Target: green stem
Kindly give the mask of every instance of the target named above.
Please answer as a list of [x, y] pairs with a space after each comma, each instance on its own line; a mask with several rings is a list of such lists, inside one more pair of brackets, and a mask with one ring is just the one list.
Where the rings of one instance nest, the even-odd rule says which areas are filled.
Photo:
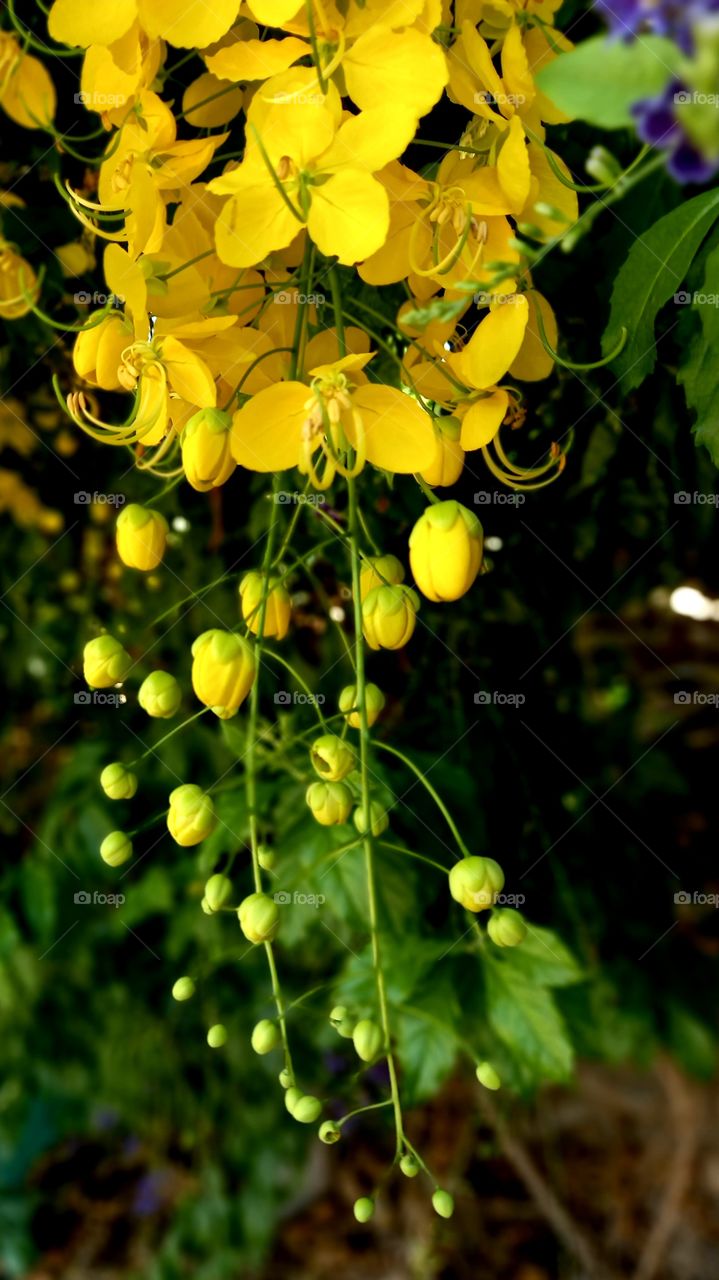
[[471, 856], [469, 851], [446, 805], [433, 786], [418, 767], [402, 751], [383, 742], [375, 743], [379, 748], [392, 754], [398, 758], [414, 773], [418, 780], [426, 789], [439, 809], [446, 821], [463, 856], [467, 857]]
[[200, 710], [189, 717], [171, 730], [160, 739], [159, 742], [148, 748], [138, 757], [127, 766], [129, 769], [138, 764], [148, 756], [155, 753], [162, 745], [190, 724], [205, 714], [210, 709], [204, 705]]

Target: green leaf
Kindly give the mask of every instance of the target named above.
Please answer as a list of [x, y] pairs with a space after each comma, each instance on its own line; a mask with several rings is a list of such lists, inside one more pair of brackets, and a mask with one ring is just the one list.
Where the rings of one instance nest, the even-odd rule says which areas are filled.
[[24, 859], [22, 864], [20, 886], [24, 912], [33, 932], [43, 941], [48, 941], [55, 928], [57, 917], [56, 881], [42, 853], [35, 851]]
[[651, 97], [660, 92], [675, 73], [680, 57], [679, 51], [670, 40], [657, 36], [647, 36], [630, 44], [602, 36], [597, 36], [583, 42], [574, 50], [563, 54], [541, 69], [537, 76], [538, 86], [560, 109], [575, 119], [583, 120], [606, 129], [617, 129], [633, 124], [632, 105], [639, 99]]
[[570, 1078], [573, 1065], [573, 1052], [563, 1020], [550, 991], [530, 980], [504, 957], [495, 958], [488, 953], [483, 961], [488, 1017], [492, 1029], [511, 1054], [522, 1082], [529, 1087], [546, 1080], [565, 1081]]
[[696, 253], [719, 213], [719, 190], [713, 190], [702, 194], [684, 203], [659, 220], [635, 242], [616, 279], [612, 297], [610, 318], [603, 340], [604, 353], [611, 351], [623, 325], [629, 332], [628, 342], [611, 366], [619, 377], [624, 394], [639, 386], [652, 371], [656, 363], [655, 324], [659, 310], [673, 296], [681, 293], [685, 276]]
[[681, 1064], [688, 1073], [704, 1080], [711, 1080], [716, 1072], [717, 1060], [717, 1045], [715, 1037], [709, 1029], [684, 1007], [678, 1004], [671, 1004], [669, 1011], [669, 1038], [672, 1049]]
[[686, 358], [678, 372], [678, 380], [684, 387], [688, 407], [696, 412], [696, 420], [693, 428], [697, 443], [706, 446], [715, 464], [719, 467], [719, 380], [716, 375], [716, 354], [719, 349], [719, 307], [716, 303], [719, 287], [719, 244], [707, 254], [702, 289], [693, 295], [692, 312], [699, 316], [700, 328], [689, 344]]
[[506, 951], [503, 962], [528, 980], [540, 985], [550, 987], [564, 987], [583, 980], [584, 975], [575, 958], [553, 930], [528, 923], [528, 935], [521, 945]]
[[455, 991], [449, 975], [434, 974], [427, 985], [413, 995], [411, 1004], [403, 1009], [397, 1021], [397, 1043], [398, 1055], [403, 1071], [403, 1093], [412, 1105], [435, 1093], [452, 1070], [458, 1053], [458, 1045], [450, 1030], [459, 1022], [459, 1011]]

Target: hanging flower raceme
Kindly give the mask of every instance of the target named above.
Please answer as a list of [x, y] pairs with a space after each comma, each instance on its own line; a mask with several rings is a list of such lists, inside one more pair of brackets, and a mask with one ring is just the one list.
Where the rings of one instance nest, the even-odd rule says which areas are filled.
[[288, 380], [259, 392], [233, 415], [232, 450], [236, 462], [252, 471], [270, 472], [297, 466], [316, 488], [327, 488], [336, 475], [356, 476], [367, 462], [393, 473], [409, 473], [421, 470], [433, 460], [435, 444], [431, 420], [414, 399], [393, 387], [368, 382], [361, 372], [372, 355], [348, 355], [332, 364], [310, 369], [311, 384]]

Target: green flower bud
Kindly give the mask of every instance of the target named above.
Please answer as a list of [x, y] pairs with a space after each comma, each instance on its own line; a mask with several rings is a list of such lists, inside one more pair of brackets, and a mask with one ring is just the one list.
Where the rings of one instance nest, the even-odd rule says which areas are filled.
[[279, 910], [276, 902], [267, 895], [262, 893], [253, 893], [244, 899], [238, 908], [238, 919], [244, 936], [252, 943], [258, 944], [273, 940], [279, 930]]
[[317, 1135], [323, 1143], [330, 1145], [335, 1143], [341, 1139], [341, 1130], [338, 1124], [332, 1120], [328, 1120], [321, 1125]]
[[605, 147], [599, 145], [592, 148], [585, 162], [585, 168], [588, 174], [598, 182], [603, 183], [608, 186], [615, 184], [621, 175], [622, 169], [621, 164], [613, 154]]
[[477, 1064], [476, 1071], [477, 1080], [487, 1089], [495, 1091], [501, 1087], [501, 1079], [494, 1067], [489, 1062], [485, 1061]]
[[287, 1068], [283, 1068], [278, 1078], [282, 1088], [287, 1090], [291, 1085], [292, 1081], [292, 1077], [290, 1072]]
[[314, 782], [308, 786], [306, 794], [306, 801], [316, 821], [322, 825], [326, 826], [343, 824], [348, 820], [353, 801], [352, 793], [347, 785], [342, 782]]
[[353, 821], [357, 831], [362, 835], [366, 835], [370, 829], [373, 836], [377, 837], [386, 831], [389, 825], [389, 817], [382, 803], [372, 798], [369, 803], [369, 819], [366, 808], [363, 804], [356, 808], [353, 815]]
[[116, 523], [116, 542], [118, 554], [123, 563], [129, 567], [146, 572], [154, 570], [162, 559], [165, 550], [168, 531], [168, 525], [164, 516], [159, 512], [132, 502], [121, 511]]
[[227, 876], [217, 873], [209, 878], [205, 886], [205, 898], [211, 912], [217, 912], [227, 903], [232, 894], [232, 884]]
[[90, 641], [83, 648], [83, 671], [86, 682], [92, 688], [110, 688], [124, 681], [132, 665], [131, 657], [114, 637], [106, 633]]
[[303, 1095], [293, 1106], [291, 1112], [294, 1119], [300, 1123], [307, 1124], [314, 1123], [320, 1115], [322, 1108], [320, 1100], [311, 1095]]
[[329, 1015], [329, 1021], [333, 1026], [342, 1023], [347, 1018], [348, 1012], [345, 1006], [334, 1006]]
[[210, 1047], [214, 1049], [224, 1046], [227, 1040], [227, 1031], [224, 1025], [220, 1024], [216, 1024], [209, 1028], [207, 1035], [207, 1042]]
[[[348, 725], [353, 728], [361, 729], [361, 718], [358, 706], [358, 693], [356, 685], [347, 685], [341, 692], [339, 698], [339, 710], [344, 714]], [[367, 722], [370, 727], [374, 724], [384, 707], [386, 699], [384, 694], [376, 684], [370, 682], [365, 685], [365, 699], [367, 715]]]
[[327, 782], [339, 782], [352, 771], [356, 764], [355, 754], [351, 747], [336, 735], [326, 734], [315, 740], [310, 749], [310, 758], [317, 773]]
[[182, 693], [179, 683], [171, 673], [161, 670], [155, 670], [149, 674], [141, 684], [138, 695], [139, 704], [148, 715], [155, 718], [170, 718], [175, 715], [179, 708], [182, 698]]
[[440, 1188], [434, 1191], [432, 1198], [433, 1208], [438, 1215], [446, 1219], [452, 1218], [454, 1210], [454, 1200], [450, 1193]]
[[175, 1000], [181, 1002], [189, 999], [195, 994], [195, 985], [193, 979], [188, 976], [182, 976], [176, 980], [172, 988], [172, 995]]
[[476, 913], [491, 908], [504, 885], [504, 874], [498, 863], [489, 857], [472, 856], [456, 863], [449, 873], [449, 886], [452, 897], [468, 910]]
[[520, 912], [510, 908], [502, 908], [494, 912], [488, 921], [487, 928], [488, 935], [495, 944], [500, 947], [513, 947], [521, 944], [527, 936], [527, 926]]
[[356, 1024], [352, 1018], [347, 1018], [335, 1026], [335, 1029], [341, 1037], [352, 1040]]
[[118, 867], [131, 858], [133, 851], [132, 840], [122, 831], [113, 831], [106, 836], [100, 845], [100, 856], [105, 863], [112, 867]]
[[209, 916], [213, 914], [213, 910], [208, 901], [206, 897], [203, 896], [201, 903], [201, 908], [204, 913]]
[[258, 848], [258, 861], [261, 868], [268, 871], [272, 870], [276, 864], [276, 855], [275, 851], [261, 844]]
[[266, 1018], [256, 1024], [252, 1032], [251, 1043], [254, 1052], [260, 1055], [268, 1054], [276, 1047], [280, 1040], [280, 1034], [275, 1023]]
[[401, 1172], [408, 1178], [413, 1178], [417, 1176], [420, 1170], [419, 1164], [414, 1156], [408, 1153], [402, 1156], [400, 1163]]
[[129, 799], [133, 797], [137, 790], [138, 781], [137, 776], [120, 762], [114, 762], [107, 765], [102, 771], [100, 777], [100, 784], [105, 794], [111, 799], [116, 800]]
[[211, 797], [195, 784], [185, 784], [174, 789], [169, 798], [169, 809], [167, 817], [168, 830], [175, 841], [183, 847], [193, 846], [210, 835], [216, 824], [215, 810]]
[[354, 1202], [353, 1211], [356, 1220], [360, 1223], [365, 1223], [369, 1221], [373, 1215], [374, 1211], [374, 1201], [368, 1197], [361, 1197]]
[[287, 1110], [290, 1114], [293, 1114], [293, 1109], [303, 1096], [302, 1091], [294, 1085], [287, 1088], [284, 1096], [285, 1106]]
[[360, 1058], [365, 1062], [371, 1062], [378, 1054], [382, 1046], [383, 1037], [381, 1028], [374, 1022], [368, 1019], [363, 1019], [354, 1027], [353, 1040], [355, 1050]]

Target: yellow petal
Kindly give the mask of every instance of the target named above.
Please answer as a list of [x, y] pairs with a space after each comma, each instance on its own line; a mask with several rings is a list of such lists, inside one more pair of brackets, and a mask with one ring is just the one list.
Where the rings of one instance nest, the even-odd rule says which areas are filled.
[[509, 401], [508, 393], [499, 387], [486, 397], [472, 404], [463, 417], [460, 441], [462, 448], [466, 451], [476, 450], [490, 443], [497, 433], [506, 414]]
[[282, 39], [241, 39], [205, 57], [207, 67], [218, 78], [235, 82], [265, 80], [287, 69], [310, 51], [308, 45], [303, 41], [291, 36], [286, 36]]
[[168, 396], [165, 370], [158, 365], [152, 365], [143, 370], [138, 385], [138, 404], [134, 422], [134, 426], [138, 437], [145, 446], [159, 443], [165, 437], [168, 421]]
[[0, 103], [7, 114], [17, 123], [23, 127], [30, 129], [42, 127], [54, 118], [56, 103], [56, 97], [53, 83], [43, 63], [31, 55], [22, 55], [5, 83], [4, 76], [0, 86]]
[[292, 158], [300, 169], [305, 168], [329, 146], [341, 121], [342, 111], [341, 98], [333, 82], [327, 86], [327, 93], [323, 94], [314, 68], [295, 67], [273, 77], [257, 89], [247, 113], [246, 158], [257, 158], [259, 151], [255, 138], [257, 132], [268, 156], [275, 166], [284, 157]]
[[390, 104], [398, 103], [422, 117], [437, 103], [448, 80], [447, 62], [443, 50], [428, 36], [412, 28], [398, 33], [383, 25], [375, 25], [358, 39], [345, 56], [342, 64], [348, 93], [361, 109], [384, 108], [387, 115]]
[[312, 200], [308, 217], [308, 230], [313, 241], [325, 256], [337, 256], [342, 265], [351, 265], [371, 255], [384, 243], [389, 227], [389, 199], [383, 186], [371, 175], [360, 170], [347, 168], [337, 172], [325, 182], [312, 188]]
[[528, 324], [520, 351], [510, 367], [509, 372], [513, 378], [524, 381], [537, 381], [547, 377], [554, 371], [554, 360], [547, 352], [541, 340], [537, 318], [537, 309], [540, 312], [546, 336], [551, 347], [556, 351], [558, 336], [558, 330], [555, 315], [548, 301], [540, 293], [532, 292], [529, 296], [530, 312]]
[[89, 4], [87, 0], [55, 0], [48, 17], [48, 31], [54, 41], [71, 46], [109, 45], [126, 33], [138, 14], [136, 0], [114, 0], [110, 3]]
[[[504, 86], [508, 99], [508, 107], [523, 114], [527, 112], [533, 103], [536, 93], [535, 85], [523, 43], [521, 30], [518, 24], [513, 24], [507, 33], [502, 49], [501, 61]], [[505, 110], [500, 100], [500, 107], [504, 114], [510, 114], [510, 110]]]
[[489, 388], [501, 380], [519, 352], [527, 325], [529, 310], [525, 295], [515, 295], [509, 300], [497, 306], [481, 321], [461, 357], [461, 368], [468, 385], [481, 389]]
[[369, 384], [357, 389], [352, 396], [353, 405], [361, 416], [365, 435], [367, 460], [374, 465], [394, 473], [410, 473], [423, 470], [432, 462], [435, 450], [435, 437], [431, 419], [413, 398], [392, 387]]
[[303, 0], [248, 0], [248, 7], [259, 24], [275, 27], [282, 26], [297, 14], [303, 6]]
[[530, 190], [531, 174], [529, 157], [522, 122], [517, 114], [511, 120], [500, 151], [497, 164], [497, 172], [500, 185], [507, 198], [512, 212], [519, 213], [527, 202]]
[[126, 311], [136, 322], [142, 320], [141, 330], [147, 331], [147, 288], [143, 274], [138, 264], [132, 261], [128, 253], [117, 244], [109, 244], [105, 250], [103, 261], [104, 276], [108, 289], [124, 306]]
[[267, 175], [253, 171], [246, 173], [236, 187], [238, 194], [226, 202], [216, 224], [216, 243], [218, 255], [223, 262], [236, 267], [247, 267], [257, 265], [273, 251], [288, 247], [300, 226]]
[[417, 118], [414, 112], [398, 105], [389, 114], [386, 107], [376, 107], [347, 118], [338, 131], [331, 146], [318, 160], [318, 169], [325, 170], [345, 166], [364, 169], [374, 173], [400, 157], [414, 137], [417, 125]]
[[[576, 221], [579, 213], [578, 194], [566, 186], [553, 172], [544, 148], [531, 142], [528, 149], [532, 175], [536, 180], [536, 190], [530, 194], [526, 207], [521, 211], [520, 218], [539, 228], [546, 238], [560, 234]], [[538, 201], [552, 207], [564, 215], [564, 219], [551, 217], [543, 213], [537, 213], [533, 207]], [[571, 181], [571, 173], [561, 157], [552, 153], [555, 162], [566, 177]]]
[[142, 27], [152, 37], [160, 36], [176, 47], [202, 49], [218, 40], [229, 30], [237, 15], [238, 7], [237, 0], [212, 0], [211, 5], [205, 0], [184, 0], [180, 3], [175, 0], [138, 0], [138, 9]]
[[298, 464], [303, 426], [307, 416], [308, 387], [298, 382], [283, 382], [260, 391], [234, 414], [231, 432], [231, 450], [236, 462], [250, 470], [265, 472], [284, 470]]
[[171, 387], [180, 397], [201, 408], [212, 407], [216, 404], [216, 386], [210, 370], [203, 360], [177, 339], [170, 335], [162, 339], [160, 344], [163, 364], [167, 371], [167, 376]]
[[[558, 56], [557, 49], [567, 53], [575, 46], [561, 33], [554, 29], [536, 26], [526, 29], [523, 39], [528, 62], [532, 75], [536, 77], [541, 68], [553, 61]], [[537, 91], [535, 105], [542, 120], [549, 124], [565, 123], [570, 119], [568, 115], [560, 111], [543, 92]]]
[[189, 124], [196, 128], [208, 127], [213, 128], [226, 124], [238, 114], [243, 104], [243, 92], [236, 84], [232, 88], [210, 72], [206, 72], [193, 81], [184, 92], [182, 103], [183, 111]]

